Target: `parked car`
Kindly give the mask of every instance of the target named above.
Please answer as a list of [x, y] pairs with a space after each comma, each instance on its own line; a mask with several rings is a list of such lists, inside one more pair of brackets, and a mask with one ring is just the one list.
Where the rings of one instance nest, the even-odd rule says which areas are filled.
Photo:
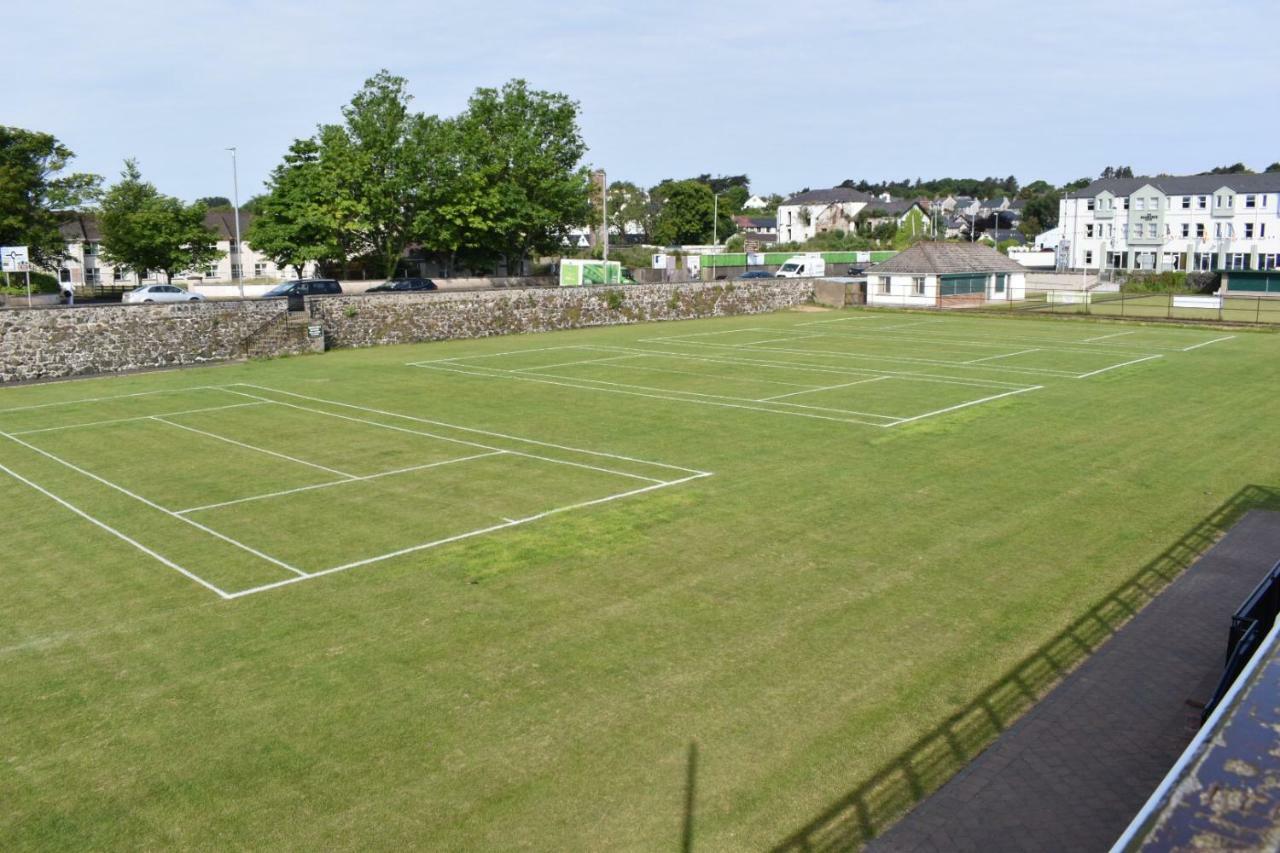
[[170, 284], [154, 284], [142, 286], [127, 292], [122, 297], [122, 302], [131, 304], [144, 303], [183, 302], [196, 302], [203, 301], [204, 297], [200, 294], [192, 293]]
[[371, 288], [365, 292], [372, 293], [397, 292], [424, 291], [433, 291], [438, 289], [437, 285], [430, 279], [418, 277], [390, 280]]
[[343, 293], [339, 281], [332, 279], [303, 279], [286, 281], [264, 294], [264, 298], [286, 297], [292, 295], [310, 296], [319, 295], [337, 295]]
[[738, 275], [736, 278], [740, 280], [755, 279], [762, 279], [775, 277], [771, 273], [761, 270], [751, 270]]

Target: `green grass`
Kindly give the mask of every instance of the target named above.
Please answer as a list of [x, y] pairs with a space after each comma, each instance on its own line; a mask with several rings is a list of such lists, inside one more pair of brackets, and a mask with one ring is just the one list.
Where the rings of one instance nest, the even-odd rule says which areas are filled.
[[1202, 321], [1220, 321], [1234, 323], [1280, 324], [1280, 297], [1258, 297], [1240, 294], [1226, 296], [1221, 309], [1174, 306], [1171, 293], [1095, 293], [1090, 303], [1050, 303], [1043, 292], [1028, 292], [1026, 301], [1007, 303], [988, 303], [983, 310], [1037, 313], [1049, 313], [1057, 315], [1079, 314], [1101, 317], [1146, 320]]
[[[1280, 462], [1272, 447], [1280, 400], [1273, 388], [1280, 338], [1273, 334], [1110, 322], [853, 311], [770, 315], [328, 353], [321, 356], [0, 390], [0, 433], [0, 464], [232, 595], [297, 576], [163, 511], [195, 509], [186, 517], [277, 560], [314, 573], [494, 526], [492, 531], [226, 600], [0, 470], [0, 672], [0, 849], [207, 848], [673, 849], [681, 843], [690, 743], [699, 745], [693, 833], [697, 850], [764, 849], [794, 836], [859, 841], [942, 781], [1249, 506], [1274, 505]], [[289, 489], [292, 494], [197, 509]]]

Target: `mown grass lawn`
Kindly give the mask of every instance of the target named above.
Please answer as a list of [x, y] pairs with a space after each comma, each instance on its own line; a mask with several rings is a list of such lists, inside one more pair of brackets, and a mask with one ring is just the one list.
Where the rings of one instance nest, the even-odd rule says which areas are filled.
[[[796, 313], [328, 353], [324, 356], [0, 390], [0, 436], [0, 464], [157, 552], [180, 554], [232, 590], [270, 581], [276, 568], [243, 562], [246, 554], [67, 466], [65, 461], [173, 510], [297, 488], [297, 493], [190, 515], [311, 571], [474, 529], [489, 516], [539, 512], [625, 491], [609, 474], [499, 456], [329, 489], [325, 467], [358, 477], [440, 460], [437, 444], [415, 456], [418, 435], [333, 416], [337, 413], [425, 431], [427, 420], [713, 474], [227, 601], [0, 470], [0, 848], [676, 849], [684, 830], [690, 744], [698, 744], [692, 834], [698, 850], [764, 849], [782, 842], [981, 694], [1244, 488], [1280, 485], [1277, 334], [1091, 322], [875, 313], [885, 339], [800, 324], [864, 315]], [[194, 386], [230, 387], [271, 399], [262, 406], [174, 416], [131, 400], [185, 399]], [[497, 353], [547, 347], [629, 360], [529, 370]], [[908, 422], [934, 399], [953, 406], [957, 387], [1035, 389]], [[788, 394], [848, 368], [848, 387], [823, 390], [813, 408], [741, 401]], [[306, 422], [278, 407], [291, 400], [322, 411]], [[154, 413], [258, 450], [152, 421]], [[63, 406], [45, 404], [145, 393], [146, 397]], [[1148, 354], [1160, 356], [1082, 378], [1076, 376]], [[846, 422], [868, 405], [881, 425]], [[68, 431], [64, 425], [122, 418], [138, 419]]]

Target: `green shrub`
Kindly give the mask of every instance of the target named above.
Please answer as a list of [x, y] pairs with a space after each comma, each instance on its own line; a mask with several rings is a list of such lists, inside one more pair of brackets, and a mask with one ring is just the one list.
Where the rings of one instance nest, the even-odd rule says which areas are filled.
[[609, 290], [605, 295], [605, 300], [608, 307], [612, 310], [618, 310], [622, 308], [625, 300], [623, 293], [617, 290]]
[[[48, 273], [33, 271], [30, 274], [31, 290], [32, 294], [41, 293], [59, 293], [59, 283], [56, 276]], [[3, 283], [5, 278], [0, 278], [0, 292], [13, 296], [23, 296], [27, 293], [25, 273], [9, 273], [7, 277], [10, 285], [6, 288]]]
[[1221, 278], [1218, 273], [1202, 272], [1167, 271], [1158, 273], [1135, 273], [1130, 275], [1122, 285], [1122, 291], [1128, 293], [1176, 293], [1189, 294], [1214, 292], [1218, 287]]

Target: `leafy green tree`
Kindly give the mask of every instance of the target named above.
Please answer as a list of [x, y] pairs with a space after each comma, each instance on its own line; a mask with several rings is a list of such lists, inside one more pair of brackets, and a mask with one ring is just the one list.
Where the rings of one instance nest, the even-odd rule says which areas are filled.
[[418, 126], [425, 118], [410, 111], [406, 79], [391, 74], [384, 69], [368, 80], [342, 111], [345, 122], [343, 126], [322, 129], [322, 136], [329, 144], [322, 156], [322, 161], [349, 195], [359, 232], [358, 248], [364, 249], [377, 259], [385, 275], [391, 277], [413, 237], [423, 166], [421, 153], [418, 149]]
[[1216, 175], [1239, 174], [1254, 174], [1254, 172], [1241, 162], [1229, 165], [1216, 167], [1207, 172], [1200, 174]]
[[608, 216], [611, 232], [625, 236], [627, 225], [638, 224], [643, 231], [646, 227], [646, 220], [648, 209], [648, 196], [644, 189], [629, 181], [619, 181], [610, 185], [607, 192], [608, 204]]
[[1026, 199], [1023, 214], [1022, 222], [1020, 227], [1024, 234], [1036, 234], [1054, 227], [1058, 224], [1059, 204], [1061, 195], [1056, 189], [1050, 188]]
[[1280, 172], [1280, 160], [1267, 166], [1265, 170], [1266, 173]]
[[655, 236], [659, 243], [665, 245], [704, 244], [712, 240], [714, 196], [708, 185], [695, 180], [685, 180], [672, 183], [663, 188], [662, 206], [657, 221]]
[[98, 197], [101, 177], [84, 173], [62, 174], [74, 157], [73, 152], [50, 134], [0, 125], [0, 245], [28, 245], [33, 265], [49, 270], [56, 269], [65, 254], [65, 241], [59, 230], [60, 212], [80, 207]]
[[1064, 193], [1073, 192], [1084, 188], [1093, 182], [1093, 179], [1087, 178], [1081, 178], [1064, 185], [1060, 190]]
[[140, 272], [161, 270], [170, 282], [174, 274], [204, 266], [222, 256], [216, 245], [216, 234], [204, 225], [206, 209], [202, 203], [186, 205], [179, 199], [161, 194], [154, 185], [143, 180], [135, 160], [126, 160], [120, 181], [111, 187], [102, 199], [100, 221], [103, 238], [102, 255], [108, 263]]
[[233, 210], [233, 205], [231, 200], [222, 196], [210, 196], [197, 199], [197, 203], [204, 204], [208, 210]]
[[338, 263], [344, 260], [340, 239], [330, 209], [332, 199], [330, 182], [322, 171], [319, 142], [312, 138], [294, 141], [281, 163], [273, 170], [267, 182], [268, 192], [255, 198], [255, 216], [245, 236], [245, 241], [280, 267], [292, 267], [300, 277], [307, 262]]
[[474, 93], [465, 112], [456, 119], [461, 159], [466, 168], [479, 173], [462, 181], [484, 203], [473, 205], [478, 217], [468, 242], [477, 250], [503, 260], [509, 275], [516, 273], [533, 253], [558, 251], [570, 227], [585, 225], [590, 214], [589, 172], [581, 162], [586, 149], [578, 122], [579, 105], [563, 94], [531, 89], [523, 79], [508, 81], [501, 89], [481, 88]]

